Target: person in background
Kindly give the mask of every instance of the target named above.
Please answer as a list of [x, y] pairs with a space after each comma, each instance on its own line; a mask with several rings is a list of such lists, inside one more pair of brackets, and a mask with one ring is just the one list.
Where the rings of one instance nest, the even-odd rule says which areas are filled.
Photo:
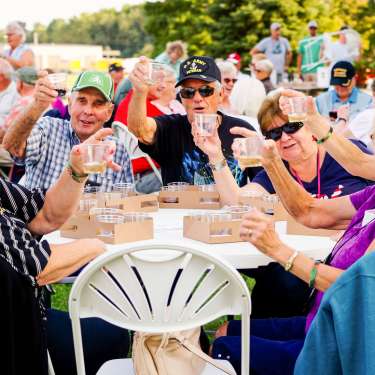
[[254, 68], [255, 77], [260, 81], [261, 81], [264, 86], [267, 95], [270, 91], [275, 90], [275, 88], [271, 81], [271, 77], [273, 70], [273, 65], [271, 61], [267, 59], [263, 59], [256, 62]]
[[217, 65], [221, 73], [221, 82], [223, 89], [223, 96], [219, 108], [223, 111], [229, 114], [235, 114], [236, 112], [231, 103], [230, 98], [233, 88], [238, 80], [238, 76], [236, 68], [234, 64], [227, 60], [228, 61], [218, 61]]
[[253, 56], [260, 52], [265, 53], [268, 59], [273, 63], [276, 74], [276, 82], [273, 84], [277, 84], [281, 82], [283, 78], [283, 76], [292, 60], [292, 53], [291, 48], [289, 42], [285, 37], [281, 37], [281, 25], [278, 23], [272, 23], [270, 27], [271, 35], [261, 40], [249, 53]]
[[[351, 121], [361, 112], [372, 104], [372, 97], [358, 89], [356, 86], [356, 72], [354, 67], [349, 61], [339, 61], [333, 65], [331, 72], [330, 84], [335, 87], [317, 96], [316, 101], [317, 108], [320, 114], [332, 118], [337, 117], [337, 123]], [[337, 109], [345, 104], [349, 106], [348, 118], [341, 118], [337, 116]]]
[[30, 47], [25, 44], [26, 34], [24, 26], [21, 22], [13, 21], [8, 24], [5, 29], [5, 33], [7, 41], [9, 47], [5, 49], [1, 57], [6, 60], [11, 64], [14, 69], [18, 69], [25, 66], [34, 66], [35, 62], [34, 54]]
[[174, 71], [170, 70], [171, 71], [167, 71], [163, 81], [163, 88], [160, 94], [160, 97], [155, 99], [151, 101], [151, 104], [158, 108], [162, 113], [167, 115], [176, 114], [180, 114], [185, 115], [186, 113], [185, 109], [181, 102], [176, 99], [176, 94], [177, 94], [175, 86], [176, 82], [176, 77]]
[[168, 65], [174, 70], [176, 77], [178, 76], [181, 63], [186, 56], [187, 52], [187, 47], [185, 43], [180, 40], [168, 42], [166, 46], [166, 50], [155, 58], [155, 62], [163, 63]]
[[116, 62], [111, 64], [110, 64], [108, 68], [108, 72], [113, 80], [114, 84], [114, 91], [116, 95], [117, 88], [120, 82], [123, 80], [124, 76], [124, 69], [122, 65]]
[[251, 75], [251, 76], [255, 76], [255, 63], [258, 61], [262, 60], [267, 59], [267, 56], [263, 53], [257, 53], [251, 56], [251, 61], [249, 64], [249, 68]]
[[313, 20], [309, 22], [307, 26], [309, 32], [309, 36], [299, 41], [298, 49], [297, 62], [297, 72], [299, 77], [305, 81], [309, 81], [316, 82], [317, 78], [317, 69], [325, 65], [321, 60], [321, 48], [323, 41], [323, 36], [317, 34], [318, 26], [317, 22]]
[[241, 56], [236, 52], [232, 53], [230, 53], [227, 57], [226, 61], [227, 61], [233, 64], [235, 67], [237, 71], [237, 77], [235, 77], [239, 80], [248, 78], [250, 76], [247, 74], [245, 74], [241, 72]]

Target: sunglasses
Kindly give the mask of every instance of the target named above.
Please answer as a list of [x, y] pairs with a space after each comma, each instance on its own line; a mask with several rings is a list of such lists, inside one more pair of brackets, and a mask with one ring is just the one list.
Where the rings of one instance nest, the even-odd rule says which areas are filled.
[[238, 80], [239, 79], [233, 78], [235, 79], [228, 78], [224, 78], [223, 81], [227, 84], [231, 82], [233, 82], [234, 85]]
[[279, 127], [270, 130], [263, 133], [266, 138], [267, 139], [271, 139], [275, 141], [277, 141], [281, 139], [282, 135], [283, 132], [287, 134], [293, 134], [295, 133], [304, 126], [304, 122], [288, 122], [283, 125]]
[[204, 97], [208, 97], [213, 95], [215, 91], [214, 87], [207, 86], [203, 86], [197, 89], [189, 87], [184, 87], [180, 89], [180, 94], [182, 98], [187, 99], [191, 99], [196, 95], [194, 94], [198, 91], [201, 96]]

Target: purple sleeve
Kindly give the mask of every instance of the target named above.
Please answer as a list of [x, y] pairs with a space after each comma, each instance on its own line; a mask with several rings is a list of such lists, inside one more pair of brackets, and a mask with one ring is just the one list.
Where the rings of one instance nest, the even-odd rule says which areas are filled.
[[358, 210], [367, 199], [375, 193], [375, 184], [364, 189], [352, 194], [349, 196], [352, 203], [356, 210]]

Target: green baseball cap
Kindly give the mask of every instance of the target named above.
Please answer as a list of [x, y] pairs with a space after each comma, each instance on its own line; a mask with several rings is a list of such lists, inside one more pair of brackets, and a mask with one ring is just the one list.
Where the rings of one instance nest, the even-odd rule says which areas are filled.
[[75, 91], [79, 91], [86, 88], [91, 88], [89, 87], [95, 88], [100, 91], [103, 95], [108, 101], [112, 101], [114, 96], [114, 88], [113, 81], [110, 75], [107, 73], [96, 71], [86, 71], [81, 73], [80, 73], [77, 79], [72, 88], [72, 92]]
[[29, 85], [35, 85], [36, 82], [38, 78], [38, 73], [36, 69], [32, 67], [23, 67], [19, 69], [15, 72], [17, 79]]

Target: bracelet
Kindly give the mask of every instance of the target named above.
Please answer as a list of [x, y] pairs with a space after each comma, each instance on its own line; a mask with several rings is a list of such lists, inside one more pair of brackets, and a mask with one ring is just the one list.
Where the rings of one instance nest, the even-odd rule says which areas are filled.
[[321, 262], [320, 260], [315, 260], [314, 263], [313, 267], [310, 272], [309, 282], [309, 286], [310, 288], [314, 288], [316, 278], [318, 270], [317, 267]]
[[321, 144], [328, 140], [331, 136], [333, 132], [333, 128], [331, 125], [330, 128], [326, 136], [322, 138], [317, 140], [317, 144]]
[[288, 259], [286, 263], [285, 262], [284, 270], [286, 271], [290, 271], [293, 266], [295, 260], [299, 253], [298, 251], [295, 251]]
[[75, 181], [79, 183], [83, 183], [88, 176], [88, 174], [79, 174], [74, 171], [70, 162], [69, 160], [66, 167], [68, 171], [68, 172], [74, 181]]
[[212, 163], [210, 162], [208, 163], [212, 171], [220, 171], [225, 167], [227, 166], [227, 162], [225, 158], [222, 159], [222, 160], [216, 163]]

